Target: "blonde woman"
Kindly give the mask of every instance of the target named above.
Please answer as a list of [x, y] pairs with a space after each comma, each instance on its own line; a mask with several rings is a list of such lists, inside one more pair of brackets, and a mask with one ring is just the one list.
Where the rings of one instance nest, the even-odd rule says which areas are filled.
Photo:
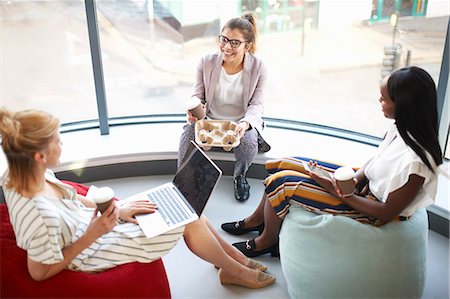
[[222, 239], [204, 217], [188, 225], [153, 238], [146, 238], [133, 216], [138, 213], [153, 213], [157, 207], [148, 201], [138, 201], [119, 207], [113, 203], [101, 216], [97, 212], [95, 203], [83, 196], [77, 195], [74, 189], [58, 180], [50, 169], [58, 165], [61, 152], [61, 144], [59, 132], [59, 121], [49, 113], [33, 110], [20, 111], [16, 113], [0, 108], [0, 132], [2, 139], [2, 147], [8, 162], [8, 169], [4, 176], [3, 185], [5, 197], [18, 246], [28, 252], [28, 270], [32, 278], [39, 281], [52, 277], [64, 269], [89, 272], [103, 271], [121, 264], [133, 262], [149, 263], [165, 255], [183, 235], [190, 250], [203, 259], [219, 267], [219, 278], [222, 284], [235, 284], [250, 288], [261, 288], [272, 284], [275, 279], [272, 275], [265, 273], [266, 267], [246, 257]]

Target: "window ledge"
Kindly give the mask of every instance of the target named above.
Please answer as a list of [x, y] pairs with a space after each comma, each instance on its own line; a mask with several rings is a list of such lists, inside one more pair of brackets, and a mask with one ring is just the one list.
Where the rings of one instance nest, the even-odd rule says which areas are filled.
[[[122, 164], [138, 165], [150, 161], [171, 161], [174, 166], [177, 156], [178, 144], [183, 124], [179, 123], [149, 123], [128, 125], [112, 126], [109, 135], [100, 135], [99, 129], [89, 129], [65, 132], [61, 134], [63, 149], [60, 166], [54, 168], [55, 173], [79, 172], [87, 169]], [[375, 146], [333, 137], [301, 131], [279, 128], [269, 127], [264, 130], [264, 137], [272, 147], [268, 153], [259, 153], [253, 164], [263, 166], [266, 160], [288, 156], [299, 156], [310, 157], [320, 160], [335, 161], [341, 164], [356, 167], [362, 164], [374, 154], [376, 150]], [[431, 206], [428, 210], [448, 220], [450, 217], [448, 200], [450, 163], [446, 162], [440, 168], [442, 174], [439, 175], [437, 200], [435, 205]], [[227, 162], [234, 162], [234, 157], [231, 153], [208, 151], [208, 155], [216, 161]], [[0, 169], [2, 173], [6, 170], [7, 164], [2, 152], [0, 158]], [[174, 171], [173, 167], [169, 169], [155, 169], [156, 173], [161, 172]], [[133, 176], [132, 168], [129, 176]]]

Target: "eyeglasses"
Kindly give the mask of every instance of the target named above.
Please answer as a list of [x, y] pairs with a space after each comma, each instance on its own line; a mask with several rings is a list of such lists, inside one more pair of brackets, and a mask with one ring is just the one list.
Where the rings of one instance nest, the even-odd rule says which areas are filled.
[[232, 48], [238, 48], [241, 44], [246, 42], [247, 41], [233, 40], [229, 39], [226, 37], [222, 35], [220, 35], [218, 36], [219, 40], [219, 43], [223, 45], [226, 45], [228, 42]]

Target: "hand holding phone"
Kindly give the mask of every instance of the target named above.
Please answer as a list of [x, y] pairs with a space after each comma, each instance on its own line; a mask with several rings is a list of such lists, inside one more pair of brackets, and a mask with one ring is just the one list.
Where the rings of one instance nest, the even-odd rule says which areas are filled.
[[308, 173], [311, 172], [315, 173], [316, 175], [320, 177], [324, 177], [329, 179], [333, 179], [333, 175], [330, 173], [322, 169], [319, 165], [311, 163], [312, 162], [308, 163], [304, 161], [302, 161], [302, 163], [304, 168]]

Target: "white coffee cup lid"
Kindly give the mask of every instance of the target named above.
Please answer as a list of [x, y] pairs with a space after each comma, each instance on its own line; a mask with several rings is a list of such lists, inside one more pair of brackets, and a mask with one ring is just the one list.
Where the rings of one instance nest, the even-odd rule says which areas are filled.
[[353, 179], [355, 174], [354, 170], [350, 167], [345, 166], [337, 168], [334, 173], [334, 178], [337, 180], [343, 181]]
[[187, 100], [186, 106], [186, 110], [190, 110], [198, 106], [201, 102], [201, 100], [197, 97], [194, 96]]
[[106, 202], [114, 197], [114, 192], [111, 188], [107, 187], [100, 187], [93, 191], [92, 198], [95, 203], [102, 203]]

